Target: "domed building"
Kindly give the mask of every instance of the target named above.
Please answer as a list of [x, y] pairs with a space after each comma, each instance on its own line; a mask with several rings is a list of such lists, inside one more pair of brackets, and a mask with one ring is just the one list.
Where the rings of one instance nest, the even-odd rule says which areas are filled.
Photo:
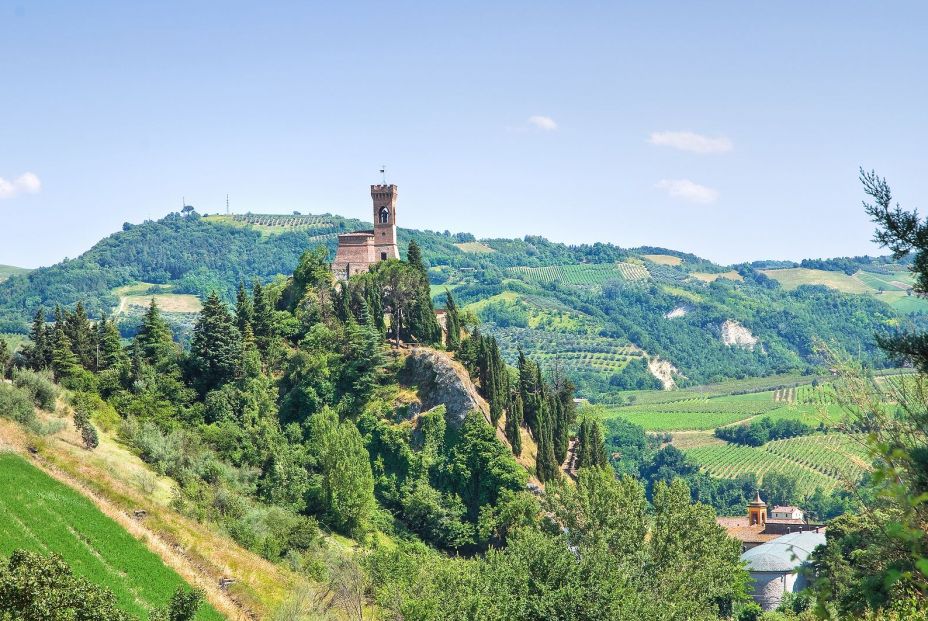
[[806, 531], [784, 535], [750, 549], [742, 554], [740, 558], [747, 563], [747, 570], [754, 581], [752, 597], [765, 610], [773, 610], [779, 606], [785, 593], [801, 591], [808, 586], [809, 580], [805, 573], [801, 571], [814, 549], [827, 541], [823, 532]]

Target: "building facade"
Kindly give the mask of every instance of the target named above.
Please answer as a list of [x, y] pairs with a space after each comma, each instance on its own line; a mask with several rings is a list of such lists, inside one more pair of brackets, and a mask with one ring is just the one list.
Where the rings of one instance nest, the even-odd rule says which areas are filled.
[[332, 264], [332, 271], [338, 280], [346, 280], [352, 276], [365, 272], [374, 264], [380, 261], [400, 258], [397, 242], [397, 210], [396, 206], [398, 194], [396, 185], [371, 185], [374, 228], [369, 230], [356, 231], [339, 235], [335, 259]]
[[741, 560], [745, 562], [753, 584], [752, 598], [766, 611], [773, 610], [778, 607], [786, 593], [801, 591], [809, 585], [808, 577], [803, 570], [809, 557], [815, 548], [826, 543], [825, 533], [807, 531], [787, 534], [752, 548], [741, 555]]

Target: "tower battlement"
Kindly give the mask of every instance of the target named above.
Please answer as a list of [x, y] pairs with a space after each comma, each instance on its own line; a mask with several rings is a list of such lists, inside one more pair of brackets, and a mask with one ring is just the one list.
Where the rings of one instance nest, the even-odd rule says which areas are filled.
[[398, 192], [397, 186], [393, 184], [376, 184], [370, 186], [374, 226], [373, 230], [351, 232], [339, 235], [338, 239], [339, 243], [332, 269], [338, 279], [346, 279], [355, 274], [365, 272], [376, 262], [391, 259], [399, 259], [396, 222], [396, 204]]

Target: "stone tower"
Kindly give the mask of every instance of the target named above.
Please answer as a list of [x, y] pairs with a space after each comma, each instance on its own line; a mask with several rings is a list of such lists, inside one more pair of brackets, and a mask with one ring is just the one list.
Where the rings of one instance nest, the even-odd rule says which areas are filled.
[[397, 185], [371, 185], [371, 194], [373, 206], [375, 260], [400, 259], [397, 243], [396, 210], [397, 192]]

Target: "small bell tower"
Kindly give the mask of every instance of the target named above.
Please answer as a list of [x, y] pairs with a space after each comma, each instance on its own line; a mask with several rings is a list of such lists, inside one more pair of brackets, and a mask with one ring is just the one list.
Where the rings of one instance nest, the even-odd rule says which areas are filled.
[[371, 185], [371, 195], [373, 203], [374, 236], [375, 256], [377, 261], [400, 258], [397, 242], [396, 214], [397, 186], [392, 184], [388, 184]]
[[758, 491], [755, 500], [754, 500], [748, 504], [748, 517], [750, 525], [766, 525], [767, 509], [767, 505], [761, 498]]

